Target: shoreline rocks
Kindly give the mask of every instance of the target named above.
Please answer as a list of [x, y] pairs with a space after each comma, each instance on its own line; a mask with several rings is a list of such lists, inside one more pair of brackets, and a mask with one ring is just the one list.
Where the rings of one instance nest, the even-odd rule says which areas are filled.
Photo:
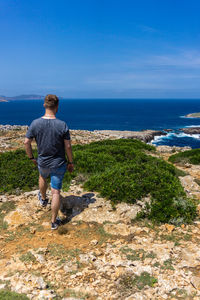
[[26, 125], [21, 126], [23, 125], [11, 125], [7, 124], [5, 125], [0, 125], [0, 131], [8, 131], [13, 130], [11, 131], [15, 130], [19, 130], [19, 131], [23, 130], [27, 130], [28, 126]]
[[190, 128], [186, 127], [188, 128], [180, 128], [179, 130], [187, 134], [200, 134], [200, 127], [188, 127]]
[[[104, 136], [116, 138], [128, 138], [139, 139], [145, 142], [149, 142], [156, 136], [166, 135], [166, 132], [158, 130], [143, 130], [139, 131], [113, 130], [84, 130], [70, 129], [71, 132], [76, 133], [80, 133], [84, 132], [88, 133], [101, 134]], [[20, 130], [27, 130], [28, 126], [26, 125], [11, 125], [5, 124], [7, 125], [0, 125], [0, 131]], [[168, 131], [170, 130], [169, 128]]]
[[109, 130], [94, 130], [94, 132], [101, 133], [108, 136], [113, 137], [121, 138], [138, 139], [144, 142], [149, 142], [153, 140], [155, 136], [167, 135], [166, 134], [166, 133], [162, 131], [154, 130], [150, 130], [132, 131], [127, 131]]
[[[159, 146], [153, 144], [155, 137], [162, 136], [166, 136], [168, 133], [173, 131], [172, 129], [156, 130], [149, 130], [149, 129], [138, 131], [116, 130], [93, 130], [70, 129], [71, 138], [72, 142], [72, 145], [79, 144], [87, 144], [92, 142], [104, 140], [108, 139], [112, 140], [119, 139], [137, 139], [143, 142], [153, 145], [157, 148]], [[10, 150], [14, 150], [19, 147], [24, 148], [24, 142], [25, 134], [28, 128], [28, 125], [11, 125], [7, 124], [5, 125], [0, 125], [0, 152], [2, 152]], [[187, 134], [200, 134], [200, 127], [191, 127], [189, 128], [180, 128], [178, 132], [183, 132]], [[174, 151], [174, 147], [170, 147], [173, 151]], [[185, 146], [180, 148], [185, 149]]]
[[[159, 136], [166, 135], [167, 133], [163, 131], [157, 130], [143, 130], [139, 131], [107, 130], [94, 130], [94, 131], [74, 129], [70, 129], [71, 138], [72, 140], [72, 144], [85, 144], [100, 140], [109, 139], [121, 139], [119, 138], [126, 139], [137, 139], [142, 141], [146, 143], [153, 141], [155, 136]], [[4, 143], [8, 140], [7, 139], [5, 135], [9, 135], [9, 142], [11, 137], [10, 134], [12, 133], [16, 136], [14, 137], [18, 139], [17, 132], [19, 132], [19, 136], [21, 139], [26, 136], [25, 135], [26, 130], [27, 132], [28, 126], [24, 125], [25, 126], [17, 125], [11, 125], [5, 124], [7, 125], [0, 125], [0, 132], [2, 132], [4, 136], [0, 137], [0, 143]], [[4, 145], [4, 148], [9, 148]]]

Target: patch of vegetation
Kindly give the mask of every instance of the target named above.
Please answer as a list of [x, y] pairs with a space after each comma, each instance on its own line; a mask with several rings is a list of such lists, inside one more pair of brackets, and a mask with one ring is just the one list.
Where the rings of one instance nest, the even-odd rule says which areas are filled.
[[4, 222], [4, 218], [6, 214], [7, 214], [11, 211], [15, 209], [16, 205], [15, 207], [15, 202], [13, 201], [9, 201], [2, 203], [0, 206], [0, 230], [3, 229], [7, 229], [8, 226], [6, 222]]
[[44, 226], [43, 226], [40, 224], [36, 224], [35, 223], [34, 228], [36, 231], [37, 232], [43, 232], [45, 230]]
[[5, 289], [1, 290], [0, 291], [0, 300], [29, 300], [29, 299], [26, 295], [22, 294], [21, 294], [7, 290], [3, 290]]
[[194, 180], [200, 187], [200, 179], [195, 178]]
[[145, 250], [141, 249], [137, 251], [125, 246], [125, 247], [120, 248], [121, 253], [125, 254], [127, 259], [130, 260], [134, 261], [135, 260], [139, 260], [141, 259], [140, 255], [141, 253], [143, 257], [144, 253], [144, 251]]
[[173, 163], [180, 163], [184, 164], [188, 163], [196, 165], [200, 164], [200, 149], [191, 149], [193, 150], [189, 150], [175, 154], [171, 156], [170, 156], [168, 160]]
[[100, 245], [107, 241], [109, 238], [113, 238], [113, 235], [108, 233], [104, 230], [103, 226], [98, 225], [96, 229], [96, 232], [99, 236], [98, 242]]
[[49, 244], [48, 249], [49, 254], [52, 256], [57, 257], [60, 259], [74, 258], [78, 256], [81, 252], [80, 249], [77, 248], [73, 249], [66, 249], [63, 245], [59, 244]]
[[77, 229], [75, 233], [75, 236], [78, 237], [86, 239], [90, 238], [91, 233], [92, 233], [90, 228], [89, 227], [85, 228]]
[[160, 267], [160, 263], [158, 262], [156, 262], [152, 265], [155, 267]]
[[90, 295], [88, 293], [84, 294], [80, 292], [77, 292], [72, 289], [65, 289], [62, 294], [62, 297], [67, 297], [80, 298], [84, 300], [90, 298]]
[[146, 258], [152, 258], [152, 259], [156, 258], [157, 255], [155, 255], [157, 254], [152, 251], [151, 251], [146, 254]]
[[157, 283], [157, 279], [156, 278], [151, 276], [148, 272], [142, 272], [140, 276], [136, 275], [132, 276], [134, 275], [126, 274], [122, 275], [120, 279], [120, 285], [122, 288], [134, 291], [138, 290], [142, 290], [145, 286], [149, 286], [152, 287]]
[[197, 293], [198, 292], [194, 291], [190, 294], [188, 294], [186, 290], [182, 288], [182, 289], [177, 288], [175, 289], [170, 293], [168, 295], [169, 299], [175, 298], [176, 299], [182, 299], [180, 300], [184, 299], [187, 300], [192, 299], [190, 300], [194, 299], [197, 294]]
[[161, 266], [161, 269], [165, 269], [174, 270], [174, 268], [172, 264], [172, 262], [173, 264], [172, 259], [168, 259], [169, 260], [165, 260], [163, 263], [163, 266]]
[[160, 237], [161, 240], [170, 241], [174, 242], [175, 243], [175, 247], [176, 246], [180, 245], [180, 242], [183, 237], [178, 234], [172, 233], [170, 234], [161, 234]]
[[61, 258], [63, 259], [60, 259], [57, 265], [58, 266], [60, 266], [66, 263], [66, 259], [65, 258]]
[[[155, 151], [155, 147], [144, 143], [138, 140], [126, 139], [119, 139], [117, 140], [105, 140], [84, 145], [74, 145], [73, 149], [75, 168], [73, 173], [66, 172], [64, 177], [63, 190], [68, 189], [71, 178], [77, 178], [77, 181], [84, 182], [84, 188], [91, 191], [97, 191], [100, 195], [112, 201], [113, 208], [122, 201], [132, 204], [145, 197], [149, 196], [150, 202], [146, 207], [144, 211], [138, 215], [139, 218], [144, 217], [161, 222], [167, 222], [179, 224], [179, 221], [186, 223], [192, 222], [196, 215], [196, 207], [192, 200], [188, 199], [178, 178], [180, 171], [170, 164], [161, 159], [148, 155], [144, 152], [151, 151]], [[25, 151], [21, 150], [10, 152], [0, 154], [0, 182], [3, 182], [0, 188], [0, 193], [5, 192], [10, 192], [17, 189], [24, 190], [32, 189], [37, 184], [38, 178], [38, 172], [31, 162], [26, 156]], [[9, 169], [7, 167], [9, 160]]]
[[137, 260], [144, 260], [146, 258], [150, 258], [154, 259], [156, 256], [156, 255], [153, 251], [147, 252], [146, 252], [142, 249], [134, 250], [126, 246], [120, 248], [121, 253], [125, 254], [127, 259], [130, 260], [134, 261]]
[[[74, 145], [73, 149], [75, 165], [75, 169], [73, 173], [66, 172], [63, 184], [63, 189], [67, 189], [72, 178], [77, 176], [77, 180], [81, 181], [85, 180], [85, 175], [87, 179], [87, 173], [93, 173], [96, 171], [104, 170], [107, 165], [111, 166], [113, 161], [116, 162], [119, 156], [123, 162], [123, 154], [125, 155], [127, 148], [129, 150], [126, 155], [127, 161], [130, 157], [131, 153], [131, 145], [134, 149], [154, 151], [155, 147], [146, 144], [136, 140], [117, 140], [113, 141], [105, 140], [107, 141], [96, 142], [86, 145]], [[24, 150], [17, 150], [15, 151], [10, 151], [0, 154], [0, 180], [1, 184], [0, 189], [0, 193], [11, 192], [13, 193], [16, 189], [20, 189], [22, 191], [28, 191], [38, 186], [38, 170], [28, 158]], [[34, 149], [34, 156], [37, 157], [37, 153]], [[120, 149], [120, 144], [125, 149]], [[114, 160], [111, 156], [115, 156]], [[107, 157], [109, 161], [106, 163]]]
[[153, 220], [154, 219], [161, 222], [165, 222], [174, 223], [177, 219], [182, 218], [181, 222], [189, 222], [196, 217], [196, 207], [192, 200], [188, 200], [179, 180], [176, 176], [175, 167], [166, 163], [165, 161], [140, 153], [135, 159], [128, 162], [124, 162], [123, 164], [117, 163], [99, 174], [92, 175], [84, 185], [86, 189], [99, 191], [103, 197], [110, 199], [114, 205], [123, 201], [131, 204], [144, 197], [150, 195], [151, 199], [151, 203], [147, 205], [145, 210], [137, 216], [139, 217], [148, 217]]
[[26, 253], [21, 255], [19, 258], [22, 262], [36, 262], [36, 259], [34, 255], [29, 251]]
[[6, 243], [7, 242], [15, 240], [16, 236], [16, 234], [12, 232], [8, 231], [7, 230], [7, 235], [8, 235], [5, 239]]
[[183, 239], [186, 241], [191, 241], [192, 239], [192, 234], [188, 234], [188, 233], [184, 235], [183, 234]]
[[183, 177], [189, 175], [189, 173], [177, 168], [175, 168], [175, 173], [177, 177]]
[[[24, 150], [18, 150], [14, 151], [5, 152], [0, 154], [0, 180], [1, 184], [0, 189], [0, 193], [10, 192], [14, 193], [16, 189], [17, 190], [29, 191], [30, 190], [38, 185], [38, 172], [37, 168], [33, 166], [33, 162], [27, 157]], [[33, 154], [36, 156], [36, 153]]]
[[[10, 280], [4, 280], [6, 279], [2, 280], [0, 278], [0, 284], [3, 284], [4, 286], [4, 288], [2, 289], [0, 289], [0, 291], [3, 290], [10, 290]], [[10, 273], [10, 272], [7, 273], [7, 277], [10, 277], [13, 275], [10, 276], [9, 273]]]

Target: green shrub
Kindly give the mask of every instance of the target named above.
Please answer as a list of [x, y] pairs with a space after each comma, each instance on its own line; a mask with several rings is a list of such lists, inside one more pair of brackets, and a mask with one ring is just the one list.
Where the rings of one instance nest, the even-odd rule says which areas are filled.
[[[115, 146], [117, 150], [118, 147], [126, 146], [125, 145], [133, 147], [136, 150], [143, 150], [152, 151], [156, 151], [156, 150], [155, 146], [150, 145], [140, 141], [141, 140], [133, 139], [123, 139], [111, 140], [107, 139], [109, 140], [105, 140], [89, 143], [91, 144], [81, 145], [77, 145], [73, 146], [75, 150], [88, 149], [95, 149], [95, 145], [99, 150], [102, 148], [98, 148], [101, 146], [103, 147], [102, 150], [103, 152], [105, 151], [105, 147]], [[106, 151], [107, 153], [107, 150]]]
[[142, 153], [142, 162], [140, 159], [123, 164], [117, 164], [110, 169], [106, 169], [105, 172], [91, 176], [88, 181], [84, 185], [84, 187], [92, 191], [96, 190], [104, 197], [106, 197], [111, 200], [113, 204], [122, 202], [133, 203], [137, 200], [149, 195], [151, 196], [151, 202], [142, 215], [161, 222], [170, 222], [174, 224], [175, 220], [182, 218], [182, 222], [190, 222], [196, 215], [196, 211], [195, 206], [192, 201], [187, 198], [183, 188], [180, 183], [179, 179], [175, 176], [176, 172], [174, 167], [166, 163], [166, 162], [150, 156], [147, 156], [145, 161]]
[[134, 274], [124, 274], [120, 276], [119, 284], [119, 288], [122, 292], [123, 290], [127, 292], [132, 290], [132, 292], [137, 290], [141, 290], [144, 289], [145, 286], [149, 286], [152, 287], [158, 282], [157, 278], [153, 277], [147, 272], [142, 272], [139, 276]]
[[17, 150], [15, 151], [11, 151], [3, 153], [0, 156], [0, 193], [13, 192], [17, 189], [27, 191], [34, 187], [38, 185], [38, 172], [37, 168], [33, 166], [33, 162], [30, 161], [23, 150]]
[[[14, 193], [18, 191], [29, 191], [34, 188], [38, 188], [38, 179], [39, 173], [37, 167], [33, 163], [27, 156], [24, 150], [18, 150], [14, 151], [10, 151], [0, 154], [0, 194], [6, 193]], [[67, 184], [70, 183], [71, 179], [77, 175], [74, 171], [73, 176], [66, 171], [65, 178], [63, 186], [67, 188]], [[34, 156], [37, 157], [37, 154], [34, 150]]]
[[191, 149], [193, 150], [189, 150], [175, 154], [169, 157], [169, 161], [173, 163], [184, 163], [182, 164], [188, 163], [196, 165], [200, 164], [200, 149]]
[[0, 290], [0, 300], [27, 300], [29, 299], [26, 295], [17, 293], [16, 292], [12, 292], [8, 290]]
[[[85, 180], [84, 187], [89, 190], [94, 191], [98, 191], [102, 196], [111, 200], [114, 205], [120, 202], [134, 203], [138, 200], [149, 195], [150, 202], [139, 216], [145, 216], [158, 221], [175, 223], [184, 222], [190, 222], [196, 216], [196, 210], [195, 206], [191, 200], [187, 198], [183, 188], [178, 178], [182, 173], [172, 165], [161, 159], [146, 154], [147, 151], [155, 151], [155, 147], [146, 144], [138, 140], [128, 139], [120, 139], [118, 140], [106, 140], [95, 142], [85, 145], [77, 145], [73, 146], [73, 153], [75, 165], [75, 169], [73, 173], [66, 172], [63, 184], [63, 190], [67, 189], [72, 178], [77, 177], [81, 174], [82, 179]], [[0, 154], [0, 192], [10, 192], [16, 189], [25, 190], [31, 189], [38, 184], [38, 172], [31, 161], [26, 156], [25, 151], [19, 150]]]

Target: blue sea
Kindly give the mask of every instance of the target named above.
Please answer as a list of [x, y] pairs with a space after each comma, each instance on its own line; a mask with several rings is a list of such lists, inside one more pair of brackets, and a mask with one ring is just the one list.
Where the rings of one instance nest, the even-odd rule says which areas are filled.
[[[200, 99], [124, 99], [61, 99], [57, 117], [65, 121], [71, 129], [100, 130], [141, 130], [150, 129], [157, 130], [170, 129], [174, 130], [166, 135], [168, 136], [155, 137], [153, 143], [157, 145], [184, 146], [189, 146], [193, 148], [200, 148], [200, 135], [187, 135], [177, 130], [180, 128], [187, 127], [200, 126], [200, 118], [185, 118], [184, 116], [189, 113], [200, 112]], [[44, 114], [43, 100], [13, 100], [8, 102], [0, 102], [0, 124], [21, 125], [29, 125], [33, 119], [40, 117]]]

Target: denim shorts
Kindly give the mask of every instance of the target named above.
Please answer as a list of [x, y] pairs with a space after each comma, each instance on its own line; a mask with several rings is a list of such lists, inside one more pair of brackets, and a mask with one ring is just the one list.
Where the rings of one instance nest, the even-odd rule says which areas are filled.
[[50, 175], [51, 181], [51, 187], [57, 190], [60, 190], [62, 188], [62, 184], [63, 178], [67, 168], [65, 163], [61, 167], [55, 168], [54, 169], [50, 168], [43, 168], [39, 166], [38, 167], [39, 172], [42, 177], [45, 178], [49, 177]]

